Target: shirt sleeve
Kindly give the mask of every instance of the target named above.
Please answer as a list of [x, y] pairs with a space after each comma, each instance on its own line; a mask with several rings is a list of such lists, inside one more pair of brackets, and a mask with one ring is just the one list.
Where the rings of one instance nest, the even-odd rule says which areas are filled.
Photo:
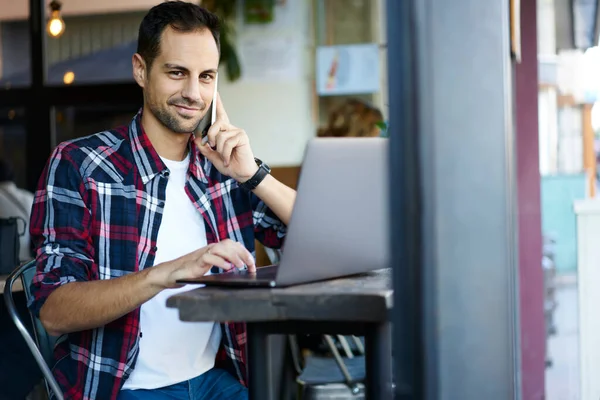
[[255, 238], [266, 247], [274, 249], [281, 249], [287, 232], [287, 228], [285, 224], [267, 207], [265, 203], [252, 193], [251, 198], [253, 214], [253, 218]]
[[87, 191], [77, 163], [71, 158], [71, 153], [77, 150], [73, 144], [61, 144], [52, 154], [40, 178], [33, 202], [30, 224], [30, 234], [36, 255], [36, 272], [31, 284], [32, 297], [29, 304], [31, 311], [38, 317], [41, 308], [49, 296], [57, 287], [71, 282], [92, 280], [98, 276], [98, 269], [94, 261], [94, 250], [90, 228], [92, 220], [92, 214], [87, 202]]

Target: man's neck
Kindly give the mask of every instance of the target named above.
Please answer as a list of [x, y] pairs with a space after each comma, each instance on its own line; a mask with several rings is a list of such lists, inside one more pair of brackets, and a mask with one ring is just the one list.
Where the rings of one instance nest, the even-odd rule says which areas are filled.
[[183, 134], [172, 132], [157, 120], [149, 110], [144, 109], [142, 113], [141, 123], [144, 130], [158, 155], [169, 160], [182, 161], [187, 155], [190, 134]]

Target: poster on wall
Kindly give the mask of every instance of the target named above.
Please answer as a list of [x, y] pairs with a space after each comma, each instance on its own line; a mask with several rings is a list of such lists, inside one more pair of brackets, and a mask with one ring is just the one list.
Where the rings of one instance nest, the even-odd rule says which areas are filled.
[[239, 40], [239, 50], [242, 67], [242, 80], [249, 81], [269, 83], [278, 82], [295, 82], [302, 78], [302, 53], [303, 49], [299, 39], [291, 35], [267, 38], [261, 37], [244, 37]]
[[320, 96], [361, 94], [377, 93], [380, 89], [380, 67], [379, 46], [375, 44], [358, 44], [354, 45], [323, 46], [317, 47], [316, 62], [316, 75], [317, 91]]

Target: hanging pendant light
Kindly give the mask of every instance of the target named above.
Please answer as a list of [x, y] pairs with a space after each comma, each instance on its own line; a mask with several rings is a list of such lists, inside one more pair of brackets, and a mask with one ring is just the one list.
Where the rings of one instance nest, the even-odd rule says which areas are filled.
[[65, 29], [65, 25], [64, 21], [61, 16], [60, 12], [62, 4], [57, 0], [52, 0], [49, 5], [51, 11], [51, 15], [48, 21], [47, 26], [47, 32], [50, 36], [54, 38], [58, 38], [64, 33]]

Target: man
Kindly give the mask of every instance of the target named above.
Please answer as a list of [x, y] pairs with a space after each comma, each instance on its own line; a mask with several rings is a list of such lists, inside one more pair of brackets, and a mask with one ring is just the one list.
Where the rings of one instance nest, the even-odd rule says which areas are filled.
[[217, 121], [209, 128], [207, 145], [190, 135], [210, 107], [219, 60], [218, 18], [199, 6], [183, 2], [165, 2], [151, 9], [140, 25], [137, 53], [132, 58], [134, 78], [144, 92], [144, 106], [128, 127], [107, 131], [59, 145], [52, 155], [42, 175], [33, 208], [30, 231], [37, 249], [38, 271], [31, 286], [35, 298], [30, 307], [51, 334], [62, 335], [56, 347], [54, 373], [67, 399], [245, 399], [245, 329], [243, 324], [187, 323], [179, 322], [176, 311], [165, 307], [167, 297], [193, 287], [177, 285], [177, 279], [199, 277], [215, 269], [254, 268], [254, 238], [275, 249], [281, 246], [296, 194], [257, 166], [246, 132], [231, 124], [219, 97], [217, 101]]

